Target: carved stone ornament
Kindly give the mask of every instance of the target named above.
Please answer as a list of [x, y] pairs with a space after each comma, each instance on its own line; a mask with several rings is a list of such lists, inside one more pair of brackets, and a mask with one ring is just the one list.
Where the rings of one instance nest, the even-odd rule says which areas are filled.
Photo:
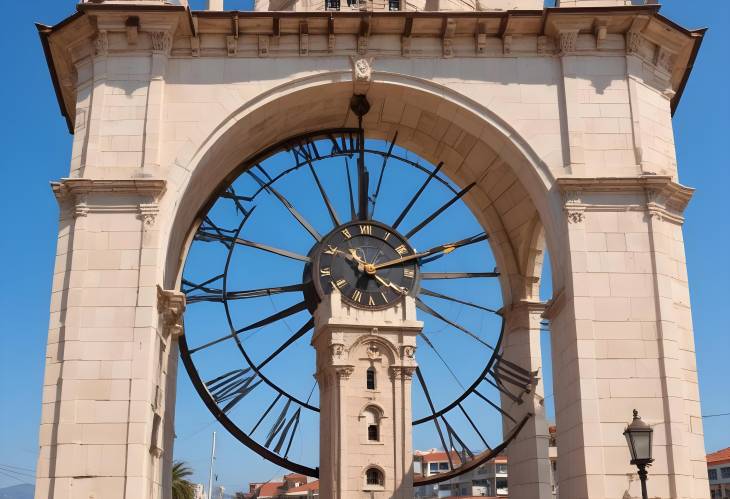
[[674, 64], [674, 54], [662, 47], [658, 47], [655, 58], [655, 63], [658, 68], [667, 73], [671, 74], [673, 70]]
[[416, 346], [407, 345], [403, 347], [403, 353], [406, 358], [413, 359], [415, 356]]
[[408, 366], [394, 366], [390, 368], [390, 375], [393, 380], [403, 380], [407, 381], [412, 380], [413, 374], [415, 373], [416, 367]]
[[574, 223], [574, 224], [583, 222], [585, 218], [584, 211], [585, 213], [585, 207], [582, 203], [581, 196], [579, 191], [567, 191], [564, 193], [565, 209], [569, 223]]
[[372, 63], [374, 59], [373, 57], [355, 57], [351, 56], [351, 61], [353, 69], [353, 89], [355, 94], [365, 95], [367, 92], [372, 82]]
[[340, 360], [344, 356], [345, 348], [345, 344], [335, 343], [330, 345], [330, 349], [331, 355], [333, 361]]
[[156, 203], [143, 203], [139, 205], [139, 218], [143, 221], [145, 230], [155, 225], [157, 215], [159, 212], [159, 205]]
[[639, 32], [634, 30], [626, 32], [626, 52], [629, 54], [638, 54], [640, 51], [643, 42], [643, 38]]
[[352, 375], [354, 371], [354, 366], [338, 366], [340, 367], [335, 367], [335, 371], [338, 379], [343, 380], [349, 380]]
[[382, 354], [381, 353], [378, 345], [374, 342], [370, 342], [368, 345], [367, 350], [367, 355], [369, 359], [374, 360], [380, 358]]
[[100, 56], [104, 56], [108, 55], [108, 51], [109, 45], [107, 31], [105, 30], [100, 30], [97, 35], [96, 39], [94, 41], [94, 50], [96, 55]]
[[561, 54], [566, 54], [575, 52], [576, 48], [576, 44], [578, 36], [578, 30], [567, 30], [565, 31], [561, 31], [559, 35], [559, 43]]
[[168, 31], [157, 31], [153, 32], [150, 32], [150, 36], [152, 43], [152, 50], [159, 52], [163, 52], [169, 54], [172, 47], [173, 38], [171, 33]]
[[163, 290], [158, 284], [157, 288], [158, 304], [158, 313], [160, 314], [163, 326], [163, 336], [170, 336], [174, 338], [180, 336], [184, 331], [182, 319], [185, 308], [185, 296], [182, 292], [171, 290]]

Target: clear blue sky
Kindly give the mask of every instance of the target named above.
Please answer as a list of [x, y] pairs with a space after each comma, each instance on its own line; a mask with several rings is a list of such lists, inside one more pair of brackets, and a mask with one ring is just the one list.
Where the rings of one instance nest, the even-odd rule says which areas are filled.
[[[0, 201], [7, 225], [0, 242], [0, 261], [6, 263], [0, 293], [0, 313], [3, 320], [0, 329], [0, 463], [34, 470], [37, 451], [37, 436], [49, 301], [58, 209], [47, 182], [67, 175], [72, 140], [60, 115], [33, 22], [56, 23], [74, 11], [74, 0], [38, 0], [31, 2], [5, 2], [6, 27], [0, 34], [9, 62], [0, 85], [5, 103], [2, 130], [2, 169], [4, 176]], [[730, 244], [730, 226], [724, 217], [727, 210], [726, 197], [730, 184], [730, 166], [727, 159], [727, 143], [730, 136], [730, 92], [726, 91], [730, 74], [730, 1], [667, 0], [661, 13], [688, 28], [710, 27], [674, 122], [681, 182], [698, 189], [686, 213], [685, 233], [703, 411], [707, 415], [730, 412], [727, 366], [730, 350], [730, 330], [724, 313], [730, 270], [725, 262]], [[210, 431], [217, 428], [196, 397], [184, 372], [180, 375], [176, 455], [189, 461], [196, 470], [196, 480], [204, 481]], [[228, 437], [220, 438], [220, 479], [229, 491], [242, 489], [248, 480], [265, 480], [278, 471]], [[730, 445], [730, 416], [705, 419], [706, 445], [708, 451]], [[0, 472], [0, 487], [18, 483]]]

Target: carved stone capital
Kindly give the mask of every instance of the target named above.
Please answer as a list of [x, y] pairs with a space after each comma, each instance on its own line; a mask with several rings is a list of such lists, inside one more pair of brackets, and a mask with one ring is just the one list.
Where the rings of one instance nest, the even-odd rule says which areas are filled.
[[159, 212], [159, 205], [156, 203], [141, 203], [139, 206], [139, 217], [143, 222], [145, 230], [153, 227], [156, 221], [156, 218]]
[[163, 336], [179, 337], [184, 332], [183, 321], [183, 313], [185, 309], [186, 302], [184, 293], [173, 290], [163, 290], [158, 284], [157, 289], [158, 309], [163, 327]]
[[[146, 221], [145, 217], [154, 216], [157, 212], [157, 202], [165, 189], [166, 181], [160, 179], [110, 180], [81, 179], [75, 178], [51, 183], [52, 190], [62, 208], [69, 211], [75, 218], [84, 217], [91, 213], [96, 212], [137, 213], [140, 218]], [[111, 201], [119, 196], [128, 197], [137, 197], [140, 203]]]
[[401, 380], [408, 381], [412, 380], [413, 375], [416, 370], [416, 366], [392, 366], [389, 370], [390, 377], [394, 380]]
[[561, 55], [569, 54], [576, 51], [576, 46], [579, 30], [577, 29], [571, 29], [567, 30], [561, 30], [558, 35], [558, 41]]
[[151, 39], [152, 45], [152, 50], [156, 52], [160, 52], [169, 55], [172, 47], [173, 41], [173, 34], [169, 31], [153, 31], [149, 33]]
[[335, 366], [335, 372], [338, 379], [344, 381], [349, 380], [352, 375], [354, 371], [354, 366]]

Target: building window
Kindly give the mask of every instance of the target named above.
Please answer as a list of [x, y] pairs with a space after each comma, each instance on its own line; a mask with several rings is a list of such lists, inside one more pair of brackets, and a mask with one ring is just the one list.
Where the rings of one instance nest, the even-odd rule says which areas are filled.
[[371, 390], [375, 390], [376, 388], [376, 373], [374, 367], [369, 367], [366, 373], [366, 385], [367, 389]]
[[708, 470], [708, 479], [712, 481], [716, 481], [717, 479], [717, 470], [715, 469], [712, 469]]
[[379, 469], [375, 468], [369, 468], [366, 472], [366, 484], [372, 486], [383, 486], [384, 482], [383, 473]]
[[389, 10], [392, 11], [399, 11], [401, 10], [400, 5], [400, 0], [389, 0], [388, 4], [389, 6]]
[[507, 464], [499, 463], [500, 464], [496, 464], [496, 473], [504, 474], [508, 472], [507, 468]]
[[447, 462], [443, 462], [439, 463], [439, 469], [443, 471], [444, 470], [449, 470], [449, 463]]
[[327, 10], [332, 10], [339, 11], [340, 9], [340, 0], [325, 0], [326, 11]]
[[438, 471], [438, 463], [430, 463], [429, 466], [429, 471], [433, 473], [437, 473]]
[[372, 425], [368, 425], [368, 440], [371, 441], [379, 441], [379, 428], [377, 424], [370, 424]]
[[730, 467], [722, 467], [720, 470], [722, 479], [723, 478], [730, 478]]

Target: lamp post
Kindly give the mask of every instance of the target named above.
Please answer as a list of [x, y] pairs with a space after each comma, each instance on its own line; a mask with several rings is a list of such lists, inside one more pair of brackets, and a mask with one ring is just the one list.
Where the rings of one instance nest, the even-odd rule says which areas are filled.
[[647, 424], [641, 420], [636, 409], [633, 409], [633, 421], [628, 425], [623, 433], [627, 441], [632, 459], [630, 463], [637, 466], [642, 490], [642, 499], [648, 499], [646, 486], [647, 474], [646, 467], [651, 465], [654, 460], [652, 457], [652, 443], [653, 429]]

